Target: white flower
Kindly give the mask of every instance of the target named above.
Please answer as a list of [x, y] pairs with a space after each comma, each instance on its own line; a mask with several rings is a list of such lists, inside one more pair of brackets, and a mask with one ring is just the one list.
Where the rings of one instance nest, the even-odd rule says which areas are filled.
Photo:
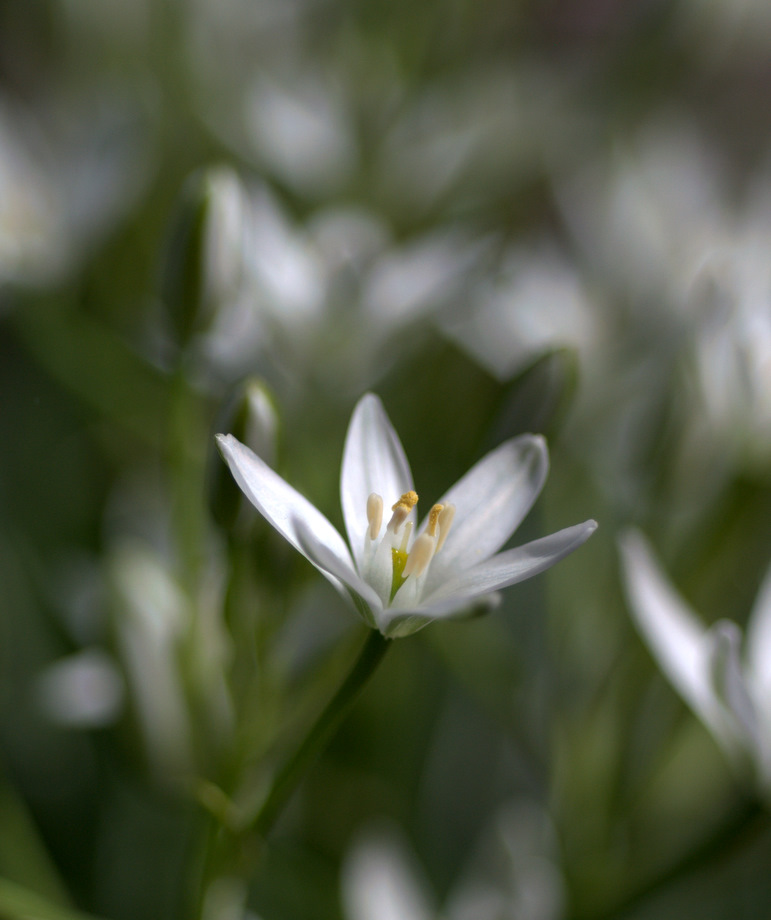
[[767, 788], [771, 788], [771, 568], [766, 576], [748, 623], [744, 658], [740, 651], [742, 633], [733, 621], [721, 620], [708, 629], [667, 581], [640, 534], [631, 531], [622, 538], [621, 551], [628, 599], [636, 624], [668, 678], [732, 760], [740, 764], [748, 759], [755, 767], [759, 781]]
[[[545, 570], [582, 544], [598, 526], [590, 520], [525, 545], [496, 554], [529, 511], [545, 481], [549, 460], [544, 439], [527, 434], [507, 441], [483, 458], [434, 505], [420, 528], [415, 528], [417, 497], [405, 452], [378, 398], [368, 393], [356, 405], [347, 434], [341, 470], [341, 503], [351, 550], [333, 525], [318, 510], [232, 435], [218, 435], [219, 447], [241, 489], [265, 518], [352, 602], [368, 624], [390, 637], [408, 635], [431, 621], [464, 612], [492, 593]], [[391, 507], [393, 515], [384, 527], [383, 506]]]
[[514, 800], [499, 807], [481, 837], [472, 857], [457, 875], [441, 909], [436, 906], [436, 899], [416, 857], [398, 826], [383, 822], [374, 822], [356, 835], [343, 861], [341, 883], [342, 901], [346, 920], [513, 920], [554, 920], [563, 914], [564, 886], [557, 863], [556, 837], [547, 814], [534, 801]]
[[37, 678], [35, 688], [37, 702], [42, 712], [51, 722], [62, 727], [92, 729], [111, 725], [118, 719], [124, 702], [125, 691], [123, 679], [113, 659], [106, 653], [96, 648], [89, 648], [62, 658], [48, 666]]
[[404, 335], [405, 329], [420, 331], [426, 319], [463, 296], [465, 279], [489, 246], [489, 239], [474, 239], [452, 227], [438, 228], [396, 245], [387, 226], [375, 213], [358, 208], [321, 208], [302, 224], [293, 220], [265, 185], [238, 183], [237, 232], [226, 236], [219, 247], [240, 262], [240, 282], [221, 303], [203, 345], [205, 358], [221, 379], [255, 373], [255, 357], [261, 374], [265, 365], [274, 365], [273, 377], [286, 377], [287, 367], [296, 370], [294, 378], [312, 376], [315, 381], [336, 391], [361, 391], [385, 374], [391, 364], [405, 357], [405, 342], [416, 343], [420, 335]]
[[731, 458], [763, 471], [771, 454], [771, 309], [771, 263], [768, 258], [771, 233], [769, 210], [771, 203], [771, 178], [767, 174], [751, 184], [747, 197], [747, 206], [732, 219], [726, 219], [713, 235], [699, 263], [695, 266], [686, 298], [695, 322], [690, 342], [701, 411], [695, 413], [694, 427]]
[[55, 283], [73, 271], [131, 204], [145, 181], [148, 151], [144, 142], [143, 127], [132, 101], [107, 91], [77, 102], [59, 96], [48, 98], [33, 113], [0, 94], [0, 282], [34, 286]]
[[551, 350], [565, 347], [576, 349], [587, 365], [595, 363], [601, 329], [596, 307], [590, 301], [574, 267], [546, 240], [510, 248], [493, 274], [487, 269], [471, 290], [473, 309], [469, 311], [467, 300], [454, 311], [447, 311], [440, 324], [446, 334], [499, 380], [509, 380], [530, 362]]

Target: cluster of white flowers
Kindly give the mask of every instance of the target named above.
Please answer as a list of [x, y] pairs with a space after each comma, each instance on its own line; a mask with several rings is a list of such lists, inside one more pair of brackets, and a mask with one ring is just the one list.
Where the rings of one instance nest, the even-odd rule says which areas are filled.
[[291, 219], [265, 184], [245, 184], [233, 174], [219, 169], [212, 187], [212, 213], [228, 233], [210, 233], [212, 289], [222, 294], [212, 327], [202, 346], [209, 362], [231, 379], [258, 365], [273, 366], [274, 376], [286, 376], [287, 368], [317, 375], [326, 384], [345, 391], [360, 391], [386, 373], [394, 360], [404, 359], [411, 337], [406, 333], [438, 309], [463, 297], [464, 279], [485, 248], [485, 241], [474, 241], [450, 228], [435, 230], [396, 245], [384, 221], [361, 208], [323, 208], [301, 225]]

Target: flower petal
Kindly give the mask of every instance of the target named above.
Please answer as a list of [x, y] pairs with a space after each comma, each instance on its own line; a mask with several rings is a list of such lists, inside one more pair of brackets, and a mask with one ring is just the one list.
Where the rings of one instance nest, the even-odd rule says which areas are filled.
[[371, 830], [360, 836], [348, 854], [343, 865], [342, 894], [346, 917], [350, 920], [430, 920], [438, 915], [430, 902], [429, 888], [416, 868], [414, 860], [395, 828], [388, 826], [378, 830]]
[[541, 436], [524, 435], [505, 442], [488, 454], [466, 473], [440, 500], [441, 504], [453, 503], [456, 507], [455, 519], [446, 541], [434, 560], [428, 576], [426, 591], [430, 592], [462, 570], [475, 566], [495, 553], [509, 538], [529, 511], [543, 486], [548, 472], [548, 451], [544, 440]]
[[744, 741], [750, 751], [760, 751], [760, 736], [756, 709], [748, 689], [740, 658], [740, 651], [742, 634], [737, 624], [729, 620], [720, 620], [709, 629], [708, 636], [710, 643], [710, 666], [713, 689], [717, 697], [736, 720], [736, 729], [740, 740]]
[[501, 597], [497, 592], [480, 596], [468, 597], [457, 595], [429, 605], [420, 605], [414, 608], [386, 608], [379, 617], [379, 626], [382, 633], [389, 638], [399, 638], [411, 635], [435, 620], [482, 615], [491, 611], [499, 606]]
[[746, 647], [748, 671], [756, 691], [755, 695], [757, 699], [770, 700], [766, 708], [768, 712], [767, 719], [771, 722], [771, 567], [769, 567], [760, 588], [747, 626]]
[[543, 572], [584, 543], [597, 528], [596, 521], [590, 520], [499, 554], [468, 569], [458, 573], [424, 598], [420, 613], [428, 614], [430, 610], [444, 611], [446, 602], [455, 598], [457, 602], [448, 612], [435, 612], [434, 617], [445, 616], [468, 605], [469, 601], [511, 585]]
[[748, 623], [746, 638], [747, 679], [752, 697], [756, 705], [756, 713], [759, 724], [759, 757], [762, 771], [767, 788], [771, 788], [771, 567], [769, 567], [762, 583]]
[[345, 442], [341, 472], [341, 504], [350, 545], [360, 571], [363, 560], [365, 539], [368, 523], [366, 512], [367, 498], [373, 491], [381, 495], [387, 508], [397, 501], [401, 495], [414, 487], [408, 461], [397, 434], [390, 422], [378, 397], [373, 394], [366, 394], [358, 402], [352, 415]]
[[298, 533], [298, 522], [302, 522], [305, 532], [312, 534], [317, 542], [324, 545], [336, 560], [341, 571], [347, 571], [351, 578], [356, 577], [351, 557], [344, 540], [335, 528], [317, 508], [293, 488], [248, 448], [231, 435], [217, 435], [218, 446], [238, 485], [256, 508], [293, 546], [326, 574], [331, 574], [307, 554]]
[[715, 640], [668, 582], [655, 561], [645, 540], [636, 532], [628, 532], [619, 540], [627, 598], [635, 623], [669, 680], [724, 747], [731, 751], [735, 751], [735, 733], [730, 730], [713, 689], [712, 675]]
[[382, 602], [374, 589], [368, 584], [347, 564], [343, 564], [324, 542], [319, 541], [315, 534], [306, 526], [306, 522], [298, 519], [294, 524], [295, 530], [302, 553], [340, 589], [344, 597], [353, 603], [357, 610], [371, 628], [380, 628], [380, 620], [383, 608]]

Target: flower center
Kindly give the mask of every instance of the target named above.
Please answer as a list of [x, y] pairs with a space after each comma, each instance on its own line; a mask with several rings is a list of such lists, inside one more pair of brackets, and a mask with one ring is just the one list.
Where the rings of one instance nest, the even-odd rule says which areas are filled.
[[365, 570], [362, 574], [375, 588], [386, 603], [390, 604], [405, 584], [411, 581], [412, 589], [408, 591], [410, 598], [404, 597], [405, 602], [417, 602], [431, 561], [443, 545], [451, 526], [455, 511], [455, 506], [436, 504], [432, 507], [425, 530], [410, 545], [412, 522], [407, 520], [419, 497], [413, 490], [403, 494], [392, 507], [392, 516], [381, 541], [376, 545], [381, 529], [383, 514], [383, 498], [375, 492], [369, 495], [367, 502], [367, 519], [369, 524], [365, 539]]

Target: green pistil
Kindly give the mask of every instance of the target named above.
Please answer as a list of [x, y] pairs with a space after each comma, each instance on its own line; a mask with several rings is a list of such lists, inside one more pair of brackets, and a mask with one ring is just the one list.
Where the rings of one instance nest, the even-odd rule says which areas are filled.
[[398, 590], [406, 580], [402, 574], [406, 564], [408, 556], [407, 552], [400, 549], [392, 548], [392, 582], [389, 602], [393, 600]]

